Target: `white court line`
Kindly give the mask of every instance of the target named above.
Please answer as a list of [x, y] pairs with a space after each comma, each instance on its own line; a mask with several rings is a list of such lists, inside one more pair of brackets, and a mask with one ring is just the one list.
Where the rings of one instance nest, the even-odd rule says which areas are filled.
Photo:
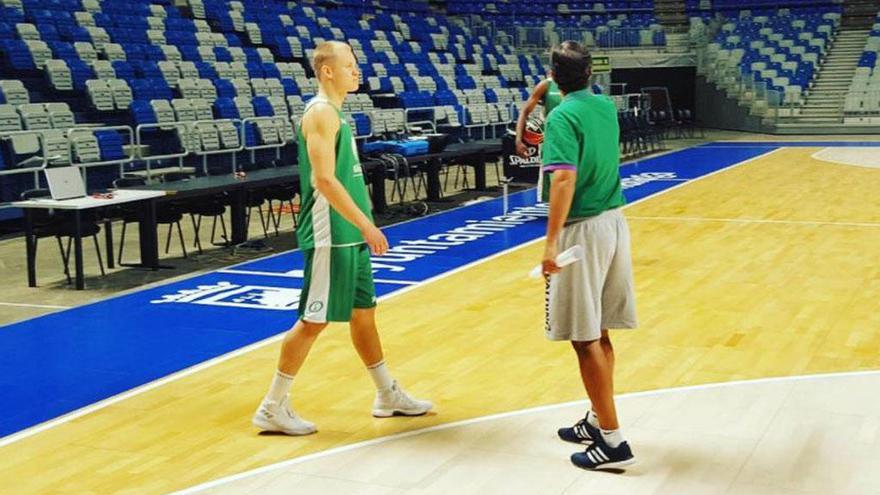
[[[861, 147], [850, 147], [846, 148], [836, 147], [826, 147], [812, 154], [811, 158], [825, 163], [873, 169], [880, 168], [880, 163], [877, 159], [878, 150], [880, 150], [879, 146], [863, 146]], [[866, 154], [873, 158], [873, 162], [864, 160]]]
[[376, 278], [378, 279], [374, 279], [374, 283], [381, 283], [397, 285], [403, 285], [407, 286], [418, 285], [420, 282], [412, 281], [407, 281], [387, 279], [380, 279]]
[[[216, 273], [233, 274], [247, 275], [266, 276], [284, 278], [300, 279], [304, 278], [303, 271], [301, 270], [294, 270], [287, 272], [276, 272], [256, 271], [244, 270], [226, 269], [216, 270]], [[413, 281], [386, 279], [374, 279], [374, 282], [381, 283], [399, 285], [415, 285], [420, 282]]]
[[[289, 272], [278, 272], [256, 271], [246, 270], [226, 269], [216, 270], [216, 273], [263, 276], [298, 279], [304, 278], [303, 270], [293, 270]], [[374, 282], [398, 285], [415, 285], [420, 282], [413, 281], [386, 279], [374, 279]]]
[[231, 274], [267, 276], [286, 278], [303, 278], [302, 270], [295, 270], [296, 273], [288, 272], [278, 272], [256, 271], [248, 270], [226, 269], [221, 269], [216, 271], [216, 273]]
[[[438, 431], [535, 413], [546, 412], [580, 404], [587, 405], [587, 400], [579, 400], [513, 411], [458, 421], [386, 436], [323, 451], [284, 461], [208, 482], [175, 492], [171, 495], [188, 495], [254, 476], [278, 470], [317, 459], [357, 449]], [[791, 381], [803, 381], [874, 375], [880, 374], [880, 370], [845, 372], [765, 378], [669, 388], [622, 394], [616, 397], [616, 401], [637, 398], [667, 395], [705, 390]]]
[[[281, 333], [190, 367], [90, 405], [0, 439], [0, 448], [65, 423], [166, 384], [183, 378], [251, 351], [279, 341], [283, 338], [285, 333]], [[521, 244], [438, 275], [415, 285], [408, 286], [378, 299], [380, 302], [409, 292], [414, 289], [451, 276], [465, 270], [543, 241], [545, 237], [540, 237]], [[699, 181], [768, 156], [784, 148], [777, 148], [744, 161], [740, 162], [647, 196], [628, 204], [625, 208], [662, 195], [691, 183]]]
[[36, 304], [14, 303], [4, 302], [0, 302], [0, 306], [26, 307], [40, 308], [51, 309], [70, 309], [70, 306], [46, 305]]
[[[870, 143], [874, 142], [871, 137], [866, 135], [864, 138], [854, 138], [847, 140], [842, 140], [838, 139], [834, 140], [809, 139], [793, 140], [765, 140], [761, 141], [749, 140], [716, 140], [708, 141], [703, 144], [698, 144], [694, 147], [705, 148], [724, 148], [728, 149], [735, 148], [762, 147], [766, 146], [785, 147], [808, 148], [843, 147], [853, 148], [854, 147], [869, 147], [873, 145], [856, 146], [852, 146], [853, 143]], [[718, 145], [719, 143], [730, 144], [737, 144], [741, 146], [728, 146]], [[786, 146], [788, 145], [798, 145], [796, 146]]]
[[863, 227], [880, 228], [880, 223], [852, 222], [816, 221], [781, 220], [763, 219], [712, 218], [704, 217], [682, 217], [660, 216], [627, 216], [627, 219], [640, 220], [674, 221], [693, 222], [712, 222], [725, 223], [748, 224], [769, 224], [792, 225], [817, 226]]

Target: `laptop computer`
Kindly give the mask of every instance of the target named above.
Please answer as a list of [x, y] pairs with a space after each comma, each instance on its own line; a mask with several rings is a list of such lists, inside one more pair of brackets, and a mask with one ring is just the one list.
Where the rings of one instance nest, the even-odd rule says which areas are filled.
[[86, 196], [86, 189], [79, 167], [69, 166], [62, 167], [48, 168], [44, 170], [52, 199], [59, 200], [81, 198]]

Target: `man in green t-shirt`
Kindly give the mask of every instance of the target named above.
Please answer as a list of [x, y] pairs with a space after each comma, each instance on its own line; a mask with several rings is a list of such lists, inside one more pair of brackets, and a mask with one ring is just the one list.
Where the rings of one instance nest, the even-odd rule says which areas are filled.
[[536, 85], [529, 97], [524, 104], [517, 121], [515, 144], [517, 154], [525, 158], [528, 156], [527, 148], [523, 140], [523, 136], [525, 132], [526, 125], [532, 113], [539, 104], [543, 106], [543, 114], [545, 121], [550, 114], [562, 101], [562, 96], [556, 83], [552, 78], [548, 78]]
[[[620, 432], [613, 394], [614, 353], [607, 329], [636, 328], [636, 318], [629, 229], [620, 208], [625, 204], [619, 173], [619, 131], [616, 106], [608, 97], [593, 94], [588, 90], [591, 71], [591, 57], [585, 48], [576, 42], [568, 41], [552, 49], [551, 56], [552, 75], [565, 97], [547, 118], [542, 153], [543, 172], [550, 172], [549, 213], [546, 244], [542, 265], [547, 278], [547, 311], [546, 334], [549, 340], [570, 341], [577, 355], [582, 380], [592, 405], [585, 417], [572, 427], [559, 429], [558, 434], [564, 440], [577, 443], [590, 443], [586, 450], [572, 455], [571, 460], [577, 466], [589, 469], [621, 467], [635, 462], [632, 451]], [[575, 263], [560, 270], [555, 261], [560, 252], [577, 245], [583, 247], [584, 257]]]
[[305, 435], [316, 431], [315, 425], [301, 418], [290, 409], [288, 393], [294, 377], [304, 362], [313, 343], [330, 321], [349, 322], [353, 344], [377, 387], [372, 413], [378, 417], [423, 415], [432, 408], [431, 402], [414, 399], [402, 390], [387, 370], [375, 321], [376, 297], [369, 254], [384, 255], [389, 245], [384, 235], [373, 223], [368, 195], [352, 131], [340, 109], [347, 94], [357, 90], [359, 83], [359, 67], [350, 46], [340, 42], [325, 42], [316, 47], [313, 64], [319, 87], [318, 95], [308, 103], [298, 133], [299, 166], [301, 189], [301, 207], [297, 231], [299, 245], [305, 259], [303, 288], [300, 298], [299, 319], [284, 338], [277, 370], [269, 390], [253, 418], [252, 423], [262, 430], [282, 432], [291, 435]]
[[[545, 122], [551, 113], [563, 100], [557, 83], [550, 76], [548, 78], [536, 85], [529, 97], [524, 104], [517, 121], [515, 140], [515, 149], [517, 154], [523, 158], [529, 158], [529, 150], [524, 139], [525, 131], [532, 113], [539, 104], [543, 106], [543, 117]], [[537, 187], [538, 201], [546, 201], [548, 191], [544, 178], [545, 174], [539, 171]], [[528, 145], [537, 146], [540, 152], [540, 143], [529, 142]]]

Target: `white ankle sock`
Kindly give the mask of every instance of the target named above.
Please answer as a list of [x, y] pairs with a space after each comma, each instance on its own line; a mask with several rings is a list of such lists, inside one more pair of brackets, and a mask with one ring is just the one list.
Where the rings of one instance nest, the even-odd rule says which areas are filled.
[[601, 430], [601, 434], [603, 439], [608, 446], [612, 448], [616, 448], [625, 441], [619, 429], [614, 430]]
[[598, 418], [595, 412], [591, 409], [588, 413], [586, 419], [588, 424], [596, 428], [599, 428], [599, 425]]
[[285, 374], [279, 370], [276, 370], [276, 374], [273, 378], [272, 383], [266, 397], [266, 399], [277, 404], [281, 402], [286, 395], [288, 394], [294, 378], [294, 376]]
[[388, 390], [392, 388], [394, 381], [390, 374], [384, 361], [384, 360], [367, 368], [369, 373], [376, 386], [377, 390]]

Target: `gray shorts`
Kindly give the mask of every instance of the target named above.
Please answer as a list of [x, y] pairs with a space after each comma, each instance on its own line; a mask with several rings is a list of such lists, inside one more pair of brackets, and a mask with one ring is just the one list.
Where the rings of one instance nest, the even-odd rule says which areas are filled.
[[560, 341], [592, 341], [601, 338], [601, 330], [633, 328], [637, 325], [630, 245], [630, 235], [627, 223], [622, 211], [617, 208], [564, 227], [559, 244], [559, 252], [578, 244], [584, 247], [584, 259], [563, 268], [558, 274], [551, 276], [546, 288], [546, 335], [549, 340]]

